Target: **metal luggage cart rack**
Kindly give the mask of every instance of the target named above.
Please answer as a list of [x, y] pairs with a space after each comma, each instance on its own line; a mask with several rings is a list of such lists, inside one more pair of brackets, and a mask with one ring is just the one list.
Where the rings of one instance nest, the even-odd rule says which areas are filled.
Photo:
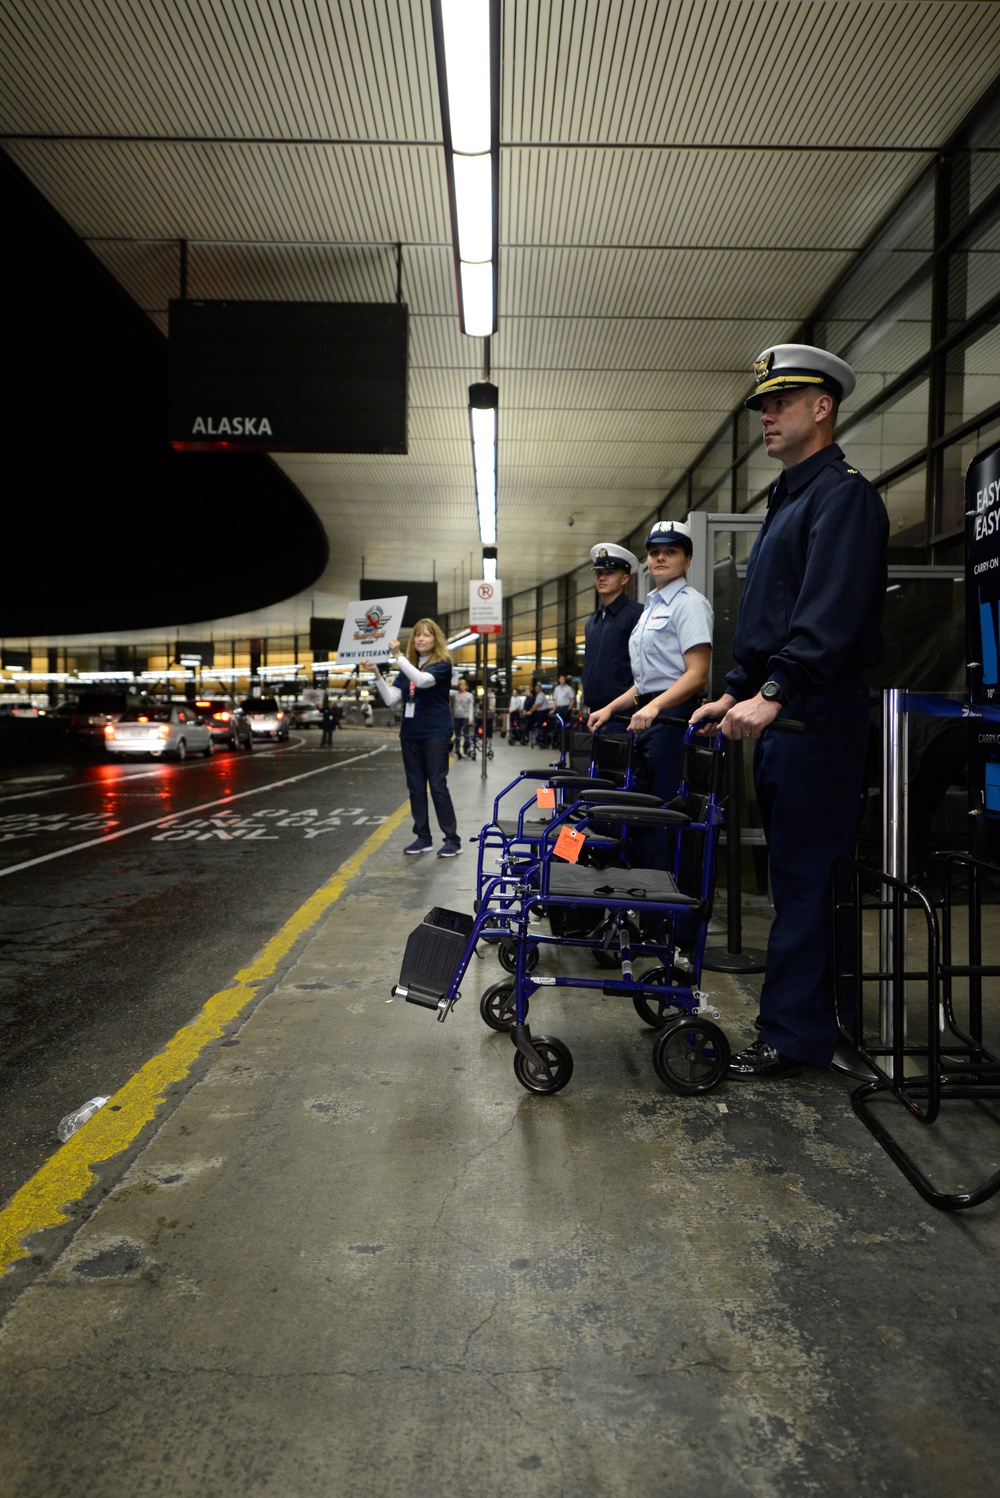
[[[983, 901], [1000, 893], [1000, 866], [959, 853], [946, 860], [943, 903], [940, 912], [919, 888], [856, 862], [842, 862], [835, 874], [834, 912], [838, 1019], [844, 1039], [874, 1076], [852, 1092], [852, 1108], [925, 1201], [945, 1211], [978, 1206], [1000, 1191], [1000, 1170], [973, 1190], [939, 1190], [879, 1115], [887, 1110], [871, 1103], [887, 1095], [899, 1100], [911, 1118], [928, 1127], [939, 1121], [942, 1105], [957, 1101], [987, 1104], [1000, 1100], [1000, 1061], [983, 1043], [984, 980], [1000, 978], [1000, 964], [983, 961]], [[864, 916], [875, 911], [879, 918], [879, 955], [876, 966], [867, 965], [864, 954]], [[968, 924], [960, 961], [956, 958], [959, 903], [955, 898], [958, 880], [968, 880]], [[957, 987], [967, 985], [967, 1018], [961, 1025], [956, 1012]], [[880, 1016], [876, 1041], [869, 997], [877, 990]], [[981, 1111], [983, 1125], [997, 1124], [995, 1113], [984, 1106]], [[913, 926], [919, 922], [924, 936], [907, 940]], [[918, 991], [923, 997], [922, 1007], [907, 1001]], [[919, 1018], [926, 1019], [926, 1033], [916, 1034]], [[911, 965], [919, 945], [920, 966]]]

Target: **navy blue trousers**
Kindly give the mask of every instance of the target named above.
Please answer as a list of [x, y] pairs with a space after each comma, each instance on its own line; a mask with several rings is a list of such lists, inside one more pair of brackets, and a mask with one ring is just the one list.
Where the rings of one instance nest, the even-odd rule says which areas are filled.
[[428, 783], [436, 816], [445, 840], [457, 839], [456, 818], [447, 783], [450, 737], [445, 735], [420, 738], [401, 738], [400, 743], [413, 820], [413, 830], [417, 838], [431, 841], [428, 801]]
[[760, 1006], [763, 1040], [781, 1052], [811, 1065], [826, 1066], [831, 1062], [837, 1037], [834, 1004], [831, 875], [836, 858], [854, 856], [862, 800], [869, 720], [869, 693], [864, 681], [826, 694], [802, 694], [792, 699], [783, 715], [807, 724], [802, 735], [776, 731], [766, 732], [755, 748], [754, 779], [768, 847], [775, 916], [769, 937]]
[[[665, 722], [662, 718], [635, 738], [634, 761], [636, 789], [654, 794], [668, 802], [677, 795], [680, 783], [685, 730], [683, 725]], [[673, 833], [668, 829], [639, 829], [636, 840], [637, 860], [642, 866], [668, 870], [672, 869]], [[694, 699], [670, 710], [670, 716], [689, 717], [696, 704]]]

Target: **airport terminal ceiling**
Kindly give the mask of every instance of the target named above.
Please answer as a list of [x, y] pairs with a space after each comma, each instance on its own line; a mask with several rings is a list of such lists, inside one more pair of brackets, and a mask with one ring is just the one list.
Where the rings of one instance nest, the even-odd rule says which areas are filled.
[[[489, 376], [499, 389], [498, 572], [510, 593], [579, 566], [592, 540], [620, 538], [656, 508], [747, 391], [750, 359], [767, 343], [791, 337], [1000, 73], [1000, 4], [909, 0], [658, 0], [506, 0], [502, 13], [499, 326], [488, 347]], [[191, 1], [181, 9], [139, 0], [64, 0], [57, 8], [10, 0], [3, 8], [2, 143], [11, 160], [96, 257], [160, 335], [180, 286], [180, 241], [187, 241], [188, 295], [208, 299], [393, 301], [399, 247], [410, 324], [407, 456], [279, 455], [272, 462], [315, 511], [329, 546], [326, 569], [288, 601], [237, 618], [201, 616], [216, 634], [307, 631], [310, 614], [341, 615], [361, 575], [438, 581], [441, 612], [459, 607], [479, 561], [467, 409], [467, 385], [484, 377], [485, 345], [460, 334], [428, 0]], [[190, 573], [227, 567], [224, 543], [199, 544], [199, 515], [163, 514], [160, 555]], [[28, 453], [31, 490], [14, 503], [46, 502], [55, 515], [82, 504], [82, 494], [46, 493], [46, 452]], [[279, 498], [251, 517], [265, 559], [282, 531], [283, 506]], [[95, 481], [86, 494], [93, 553], [80, 559], [100, 582], [101, 492]], [[17, 561], [45, 590], [46, 556], [22, 555]], [[53, 285], [50, 293], [69, 329], [82, 312]]]

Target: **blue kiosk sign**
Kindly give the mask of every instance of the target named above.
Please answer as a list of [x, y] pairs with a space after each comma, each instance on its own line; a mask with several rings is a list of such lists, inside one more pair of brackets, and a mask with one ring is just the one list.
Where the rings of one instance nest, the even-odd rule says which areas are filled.
[[[1000, 443], [974, 458], [966, 476], [966, 603], [969, 697], [973, 704], [1000, 707]], [[973, 853], [979, 857], [1000, 862], [1000, 729], [996, 723], [971, 721], [969, 725], [969, 789], [973, 828]]]

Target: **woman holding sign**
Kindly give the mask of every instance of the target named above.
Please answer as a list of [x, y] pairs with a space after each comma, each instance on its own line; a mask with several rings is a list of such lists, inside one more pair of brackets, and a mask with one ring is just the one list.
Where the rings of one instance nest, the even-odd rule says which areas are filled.
[[403, 850], [408, 855], [433, 852], [428, 805], [428, 786], [444, 841], [437, 856], [450, 858], [461, 853], [454, 810], [447, 784], [450, 739], [452, 731], [450, 700], [452, 665], [443, 633], [435, 621], [426, 617], [415, 624], [404, 656], [399, 640], [390, 641], [389, 650], [399, 670], [393, 685], [388, 683], [372, 660], [361, 661], [362, 668], [375, 670], [377, 692], [388, 707], [403, 701], [400, 739], [413, 820], [414, 841]]

